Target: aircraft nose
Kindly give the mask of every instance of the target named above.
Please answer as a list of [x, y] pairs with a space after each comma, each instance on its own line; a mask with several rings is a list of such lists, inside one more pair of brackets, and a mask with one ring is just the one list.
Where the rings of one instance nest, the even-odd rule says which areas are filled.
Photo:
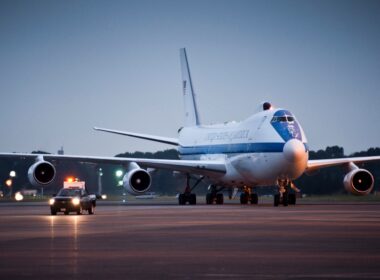
[[305, 146], [301, 141], [300, 141], [296, 139], [291, 139], [285, 143], [283, 150], [284, 155], [287, 160], [291, 162], [297, 162], [301, 160], [305, 157], [305, 151], [306, 153]]

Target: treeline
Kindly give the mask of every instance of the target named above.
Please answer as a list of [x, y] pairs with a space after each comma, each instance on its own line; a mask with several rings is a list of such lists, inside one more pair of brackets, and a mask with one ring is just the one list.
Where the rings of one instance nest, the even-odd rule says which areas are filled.
[[[98, 192], [99, 182], [99, 174], [102, 173], [101, 182], [103, 192], [109, 194], [121, 194], [125, 192], [124, 188], [119, 183], [122, 177], [116, 177], [116, 171], [121, 170], [125, 171], [125, 166], [121, 165], [105, 164], [95, 164], [81, 163], [75, 160], [61, 160], [54, 163], [57, 170], [57, 175], [53, 183], [48, 187], [44, 187], [44, 193], [49, 194], [56, 193], [58, 189], [62, 187], [64, 180], [69, 176], [86, 181], [86, 185], [91, 192]], [[341, 166], [322, 169], [316, 174], [312, 176], [304, 175], [294, 182], [305, 194], [321, 194], [344, 193], [343, 183], [343, 179], [347, 171]], [[16, 171], [16, 177], [13, 178], [12, 189], [13, 193], [25, 189], [36, 189], [29, 182], [27, 176], [28, 169], [35, 162], [30, 159], [1, 158], [0, 163], [0, 188], [6, 196], [10, 191], [10, 188], [6, 186], [5, 182], [9, 177], [10, 170]], [[150, 171], [153, 179], [151, 190], [162, 195], [172, 195], [184, 190], [186, 179], [184, 175], [167, 170], [156, 169]], [[116, 157], [144, 158], [167, 159], [179, 159], [177, 150], [172, 149], [170, 150], [160, 151], [153, 153], [145, 152], [124, 153], [116, 155]], [[328, 147], [324, 150], [310, 151], [309, 156], [310, 159], [325, 159], [345, 157], [343, 148], [336, 146]], [[359, 166], [369, 170], [373, 175], [375, 179], [375, 190], [380, 190], [379, 184], [380, 178], [380, 162], [369, 162]], [[372, 148], [368, 150], [355, 153], [348, 156], [371, 156], [380, 155], [380, 148]], [[203, 194], [207, 192], [207, 182], [204, 182], [196, 188], [196, 193]], [[258, 191], [263, 194], [273, 190], [270, 188], [263, 188]], [[38, 151], [34, 153], [43, 153], [43, 151]]]

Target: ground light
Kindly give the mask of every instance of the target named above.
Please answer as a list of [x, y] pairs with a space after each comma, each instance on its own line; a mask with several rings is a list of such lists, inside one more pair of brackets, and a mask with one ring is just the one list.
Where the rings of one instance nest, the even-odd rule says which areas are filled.
[[20, 192], [16, 192], [15, 196], [15, 200], [17, 201], [21, 201], [25, 198], [24, 197]]
[[120, 178], [123, 174], [123, 171], [121, 170], [117, 170], [115, 173], [116, 177]]

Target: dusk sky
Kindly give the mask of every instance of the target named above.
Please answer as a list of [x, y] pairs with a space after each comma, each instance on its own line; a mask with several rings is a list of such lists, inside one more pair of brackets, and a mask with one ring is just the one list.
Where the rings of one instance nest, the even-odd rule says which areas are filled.
[[183, 107], [179, 53], [180, 47], [186, 47], [202, 121], [206, 124], [243, 119], [254, 113], [261, 101], [269, 101], [277, 107], [286, 108], [295, 114], [305, 130], [311, 150], [323, 149], [327, 146], [336, 145], [344, 147], [346, 154], [380, 146], [380, 1], [200, 1], [0, 1], [0, 152], [30, 152], [37, 149], [55, 153], [63, 144], [66, 154], [110, 156], [127, 151], [153, 151], [167, 149], [171, 146], [94, 131], [93, 126], [175, 137], [183, 122]]

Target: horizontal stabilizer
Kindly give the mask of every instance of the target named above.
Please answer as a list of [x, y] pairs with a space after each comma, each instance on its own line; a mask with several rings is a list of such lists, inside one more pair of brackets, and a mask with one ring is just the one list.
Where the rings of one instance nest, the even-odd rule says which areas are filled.
[[179, 142], [178, 139], [174, 138], [164, 137], [151, 135], [138, 133], [121, 131], [108, 129], [96, 127], [94, 127], [95, 130], [100, 131], [112, 133], [121, 135], [133, 137], [162, 143], [172, 145], [179, 146]]

